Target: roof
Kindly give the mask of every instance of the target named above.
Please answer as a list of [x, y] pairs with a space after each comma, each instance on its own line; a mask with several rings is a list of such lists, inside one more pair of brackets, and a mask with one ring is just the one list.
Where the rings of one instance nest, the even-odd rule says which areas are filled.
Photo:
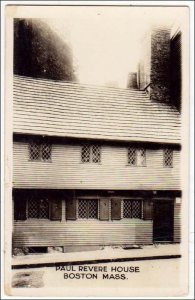
[[70, 82], [55, 81], [42, 79], [35, 79], [27, 77], [14, 76], [14, 133], [25, 134], [37, 134], [61, 137], [67, 137], [127, 141], [157, 142], [164, 143], [180, 143], [180, 114], [174, 107], [150, 100], [146, 92], [126, 89], [103, 87], [92, 85], [87, 85]]

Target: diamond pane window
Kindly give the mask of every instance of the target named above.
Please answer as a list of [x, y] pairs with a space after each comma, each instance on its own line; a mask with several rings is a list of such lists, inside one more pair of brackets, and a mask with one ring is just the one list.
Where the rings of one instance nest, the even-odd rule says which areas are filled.
[[42, 158], [44, 161], [52, 159], [51, 158], [51, 144], [44, 143], [46, 144], [42, 144], [41, 154]]
[[90, 199], [90, 200], [85, 199], [81, 199], [79, 200], [78, 201], [78, 218], [85, 219], [97, 219], [98, 217], [98, 200], [94, 200]]
[[96, 163], [100, 163], [100, 147], [97, 145], [93, 145], [92, 148], [92, 162]]
[[141, 218], [141, 206], [142, 202], [139, 200], [133, 200], [132, 203], [132, 218]]
[[101, 150], [100, 146], [96, 145], [83, 145], [81, 151], [81, 161], [84, 163], [92, 162], [93, 163], [100, 163], [101, 159]]
[[142, 212], [142, 201], [140, 200], [131, 200], [127, 199], [129, 200], [123, 200], [123, 218], [141, 218]]
[[51, 160], [51, 155], [52, 145], [48, 143], [44, 143], [32, 142], [29, 145], [29, 156], [30, 160], [34, 161], [38, 160], [47, 161]]
[[88, 145], [84, 145], [83, 147], [82, 145], [81, 159], [83, 163], [90, 162], [90, 146]]
[[164, 166], [167, 167], [172, 167], [173, 165], [173, 151], [170, 149], [165, 149], [164, 152]]
[[40, 145], [37, 143], [31, 142], [29, 145], [29, 152], [30, 160], [39, 160], [40, 158]]
[[128, 164], [134, 166], [132, 165], [136, 165], [136, 149], [134, 148], [128, 148]]
[[49, 203], [48, 199], [40, 199], [39, 206], [39, 218], [48, 219], [49, 217]]
[[79, 200], [78, 203], [78, 217], [81, 218], [87, 218], [88, 216], [87, 210], [88, 208], [87, 202], [89, 201], [86, 200]]
[[145, 166], [146, 164], [146, 154], [145, 149], [137, 149], [137, 166]]
[[131, 218], [131, 205], [132, 201], [130, 200], [124, 200], [123, 203], [123, 217], [126, 218]]
[[48, 199], [44, 198], [42, 199], [34, 199], [32, 198], [28, 200], [28, 218], [48, 219], [49, 217], [49, 203]]
[[98, 201], [96, 200], [88, 200], [88, 218], [98, 219], [96, 218], [98, 218]]
[[142, 148], [136, 148], [138, 149], [130, 147], [129, 149], [128, 147], [128, 164], [132, 166], [145, 166], [146, 164], [146, 150]]
[[28, 218], [37, 218], [39, 217], [39, 213], [38, 202], [36, 201], [32, 198], [30, 198], [28, 202]]

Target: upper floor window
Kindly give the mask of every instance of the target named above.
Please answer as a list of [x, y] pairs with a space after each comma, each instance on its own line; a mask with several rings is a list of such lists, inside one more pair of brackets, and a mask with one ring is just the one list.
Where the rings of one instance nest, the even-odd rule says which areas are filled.
[[129, 147], [128, 150], [128, 165], [135, 166], [146, 166], [146, 150], [142, 148], [137, 148]]
[[84, 145], [82, 146], [81, 155], [81, 161], [84, 163], [90, 162], [95, 163], [100, 163], [101, 159], [101, 149], [99, 145]]
[[52, 145], [48, 143], [42, 143], [34, 142], [30, 142], [29, 147], [29, 156], [30, 160], [34, 161], [35, 160], [50, 161], [51, 159], [51, 155]]
[[173, 167], [173, 150], [171, 149], [164, 149], [164, 166], [167, 167]]

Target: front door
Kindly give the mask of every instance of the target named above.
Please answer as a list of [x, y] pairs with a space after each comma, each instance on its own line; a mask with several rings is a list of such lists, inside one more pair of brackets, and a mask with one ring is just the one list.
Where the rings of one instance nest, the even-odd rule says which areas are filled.
[[163, 200], [159, 201], [154, 201], [154, 210], [153, 229], [153, 238], [154, 242], [169, 242], [173, 241], [173, 218], [174, 210], [173, 212], [174, 205], [173, 201], [166, 201]]

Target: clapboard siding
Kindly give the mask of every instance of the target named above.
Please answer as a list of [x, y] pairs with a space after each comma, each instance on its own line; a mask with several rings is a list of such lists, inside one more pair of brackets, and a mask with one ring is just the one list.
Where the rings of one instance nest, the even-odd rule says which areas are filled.
[[153, 237], [152, 221], [146, 221], [135, 219], [127, 220], [123, 220], [117, 221], [80, 220], [72, 221], [42, 221], [37, 220], [17, 221], [14, 224], [13, 247], [34, 246], [65, 246], [69, 245], [73, 246], [92, 245], [117, 245], [140, 244], [151, 244]]
[[18, 76], [14, 77], [14, 99], [13, 106], [14, 124], [13, 129], [14, 133], [38, 134], [47, 135], [82, 138], [90, 138], [114, 140], [133, 141], [143, 141], [171, 143], [180, 143], [180, 114], [174, 107], [155, 101], [151, 101], [146, 92], [142, 91], [132, 91], [128, 89], [122, 89], [83, 85], [76, 83], [60, 82], [49, 80], [35, 79]]
[[181, 242], [181, 204], [175, 202], [174, 205], [174, 242], [179, 242], [177, 243]]
[[14, 142], [14, 165], [13, 186], [16, 188], [35, 188], [74, 189], [134, 189], [165, 190], [167, 189], [172, 190], [180, 188], [179, 175], [179, 158], [180, 152], [174, 149], [174, 155], [173, 168], [169, 168], [163, 167], [163, 149], [156, 150], [146, 149], [146, 167], [134, 167], [127, 165], [127, 147], [101, 146], [101, 164], [87, 163], [81, 163], [81, 145], [53, 145], [52, 150], [52, 162], [29, 161], [28, 152], [28, 144], [23, 142]]

